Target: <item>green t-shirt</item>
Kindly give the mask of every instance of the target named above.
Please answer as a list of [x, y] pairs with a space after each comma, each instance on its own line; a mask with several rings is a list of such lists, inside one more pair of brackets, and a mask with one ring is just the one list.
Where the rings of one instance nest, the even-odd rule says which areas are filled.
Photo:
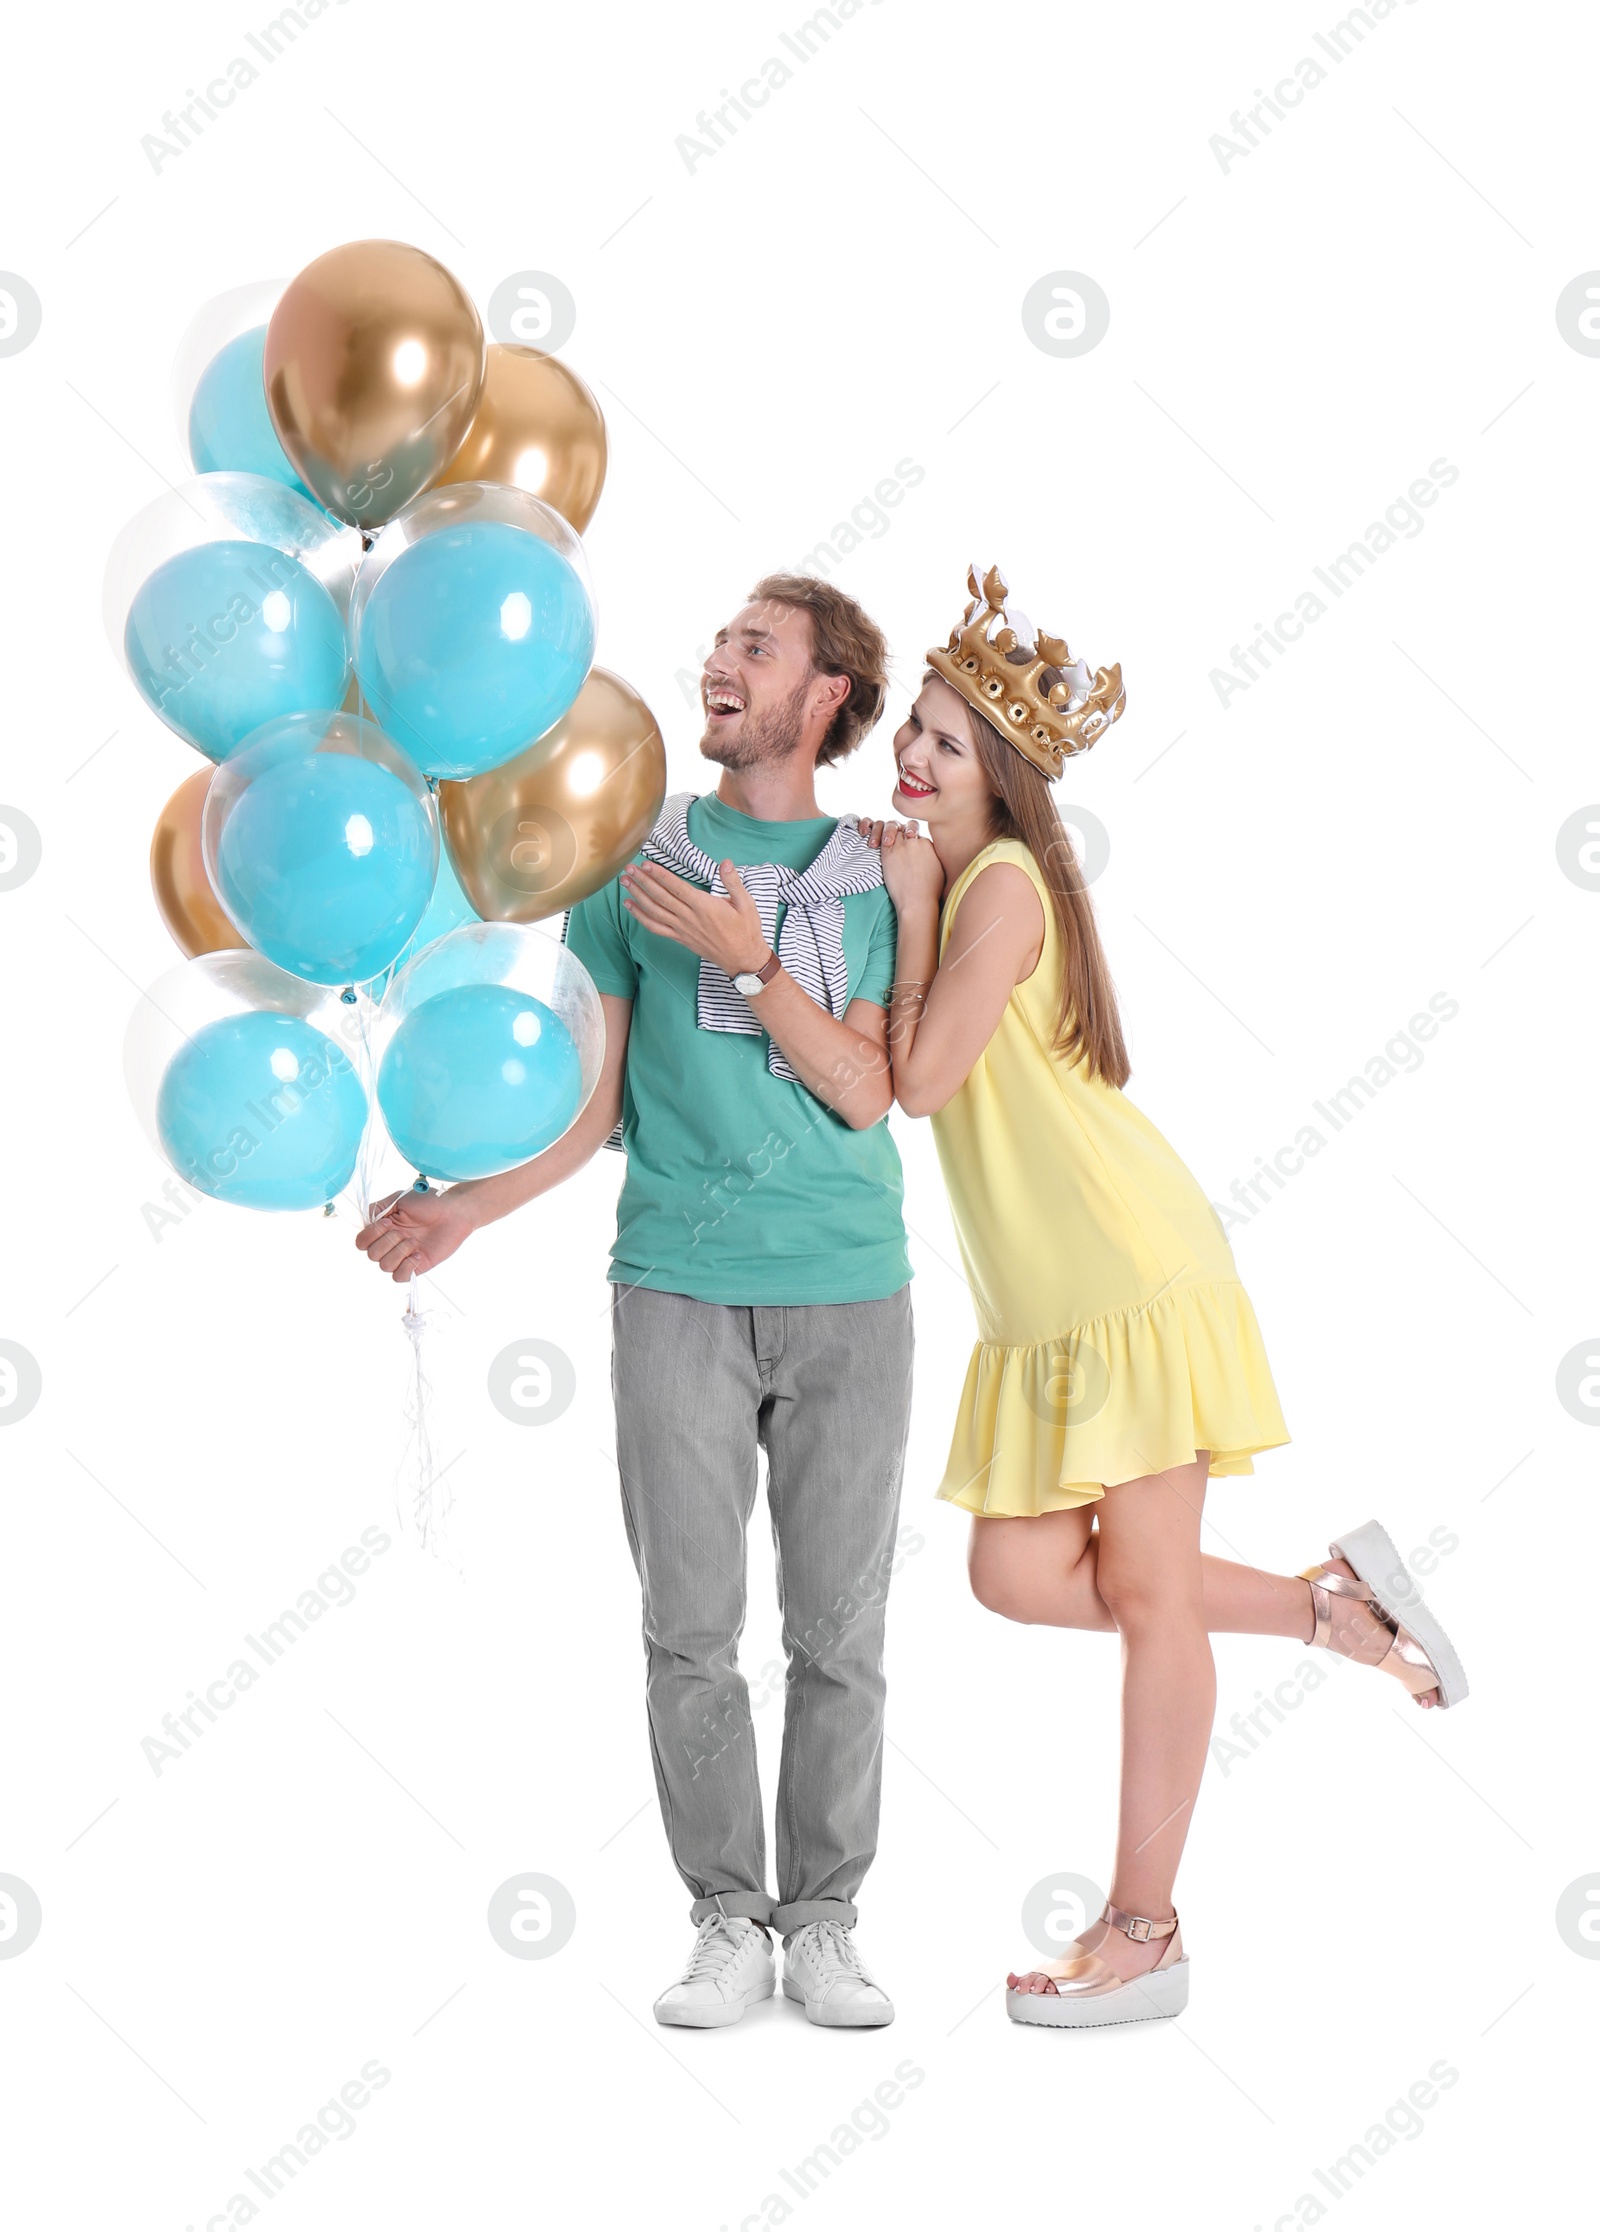
[[[700, 1029], [696, 1019], [699, 958], [685, 947], [646, 930], [624, 907], [616, 880], [573, 908], [566, 939], [602, 992], [633, 1001], [621, 1121], [627, 1159], [610, 1280], [745, 1307], [875, 1300], [896, 1293], [911, 1277], [902, 1218], [903, 1172], [886, 1121], [855, 1130], [802, 1085], [770, 1074], [767, 1036]], [[770, 861], [801, 871], [814, 861], [838, 826], [830, 819], [767, 822], [747, 817], [709, 794], [690, 805], [687, 831], [699, 850], [739, 866]], [[887, 1005], [895, 971], [895, 916], [881, 887], [843, 899], [848, 996]]]

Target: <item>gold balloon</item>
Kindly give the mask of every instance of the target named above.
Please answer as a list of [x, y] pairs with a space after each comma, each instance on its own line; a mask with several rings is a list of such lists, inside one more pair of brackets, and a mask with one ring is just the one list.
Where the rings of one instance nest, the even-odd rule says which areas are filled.
[[170, 934], [189, 958], [223, 950], [248, 949], [247, 942], [227, 916], [207, 877], [201, 850], [201, 818], [206, 792], [214, 772], [209, 766], [190, 775], [169, 798], [157, 822], [150, 850], [150, 873], [156, 903]]
[[583, 381], [559, 359], [529, 346], [492, 344], [487, 348], [484, 386], [477, 412], [453, 461], [441, 477], [441, 484], [465, 481], [502, 482], [524, 489], [557, 510], [580, 535], [592, 517], [604, 483], [607, 459], [606, 427], [598, 402]]
[[478, 406], [483, 384], [484, 342], [477, 310], [455, 277], [427, 253], [404, 243], [378, 240], [347, 244], [322, 255], [289, 283], [268, 324], [263, 369], [267, 406], [280, 441], [302, 479], [322, 504], [341, 519], [366, 529], [380, 525], [437, 479], [454, 456]]
[[442, 782], [437, 793], [442, 834], [466, 896], [482, 919], [531, 923], [566, 909], [607, 883], [637, 850], [659, 814], [666, 787], [665, 751], [658, 725], [643, 699], [617, 675], [595, 667], [563, 720], [504, 765], [467, 780]]

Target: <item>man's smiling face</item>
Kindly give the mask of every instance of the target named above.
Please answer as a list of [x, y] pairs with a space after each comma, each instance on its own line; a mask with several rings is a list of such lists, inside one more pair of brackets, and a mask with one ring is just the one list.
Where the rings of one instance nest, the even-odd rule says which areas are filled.
[[745, 606], [717, 635], [702, 674], [702, 701], [708, 722], [700, 746], [703, 756], [730, 769], [744, 769], [787, 758], [800, 741], [807, 698], [818, 679], [812, 663], [812, 623], [808, 611], [767, 601]]

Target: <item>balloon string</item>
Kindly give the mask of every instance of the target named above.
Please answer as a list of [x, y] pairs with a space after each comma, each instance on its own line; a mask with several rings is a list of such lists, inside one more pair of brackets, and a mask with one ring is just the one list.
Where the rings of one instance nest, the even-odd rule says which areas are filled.
[[[397, 1521], [427, 1552], [462, 1578], [462, 1568], [450, 1536], [455, 1491], [447, 1476], [453, 1467], [438, 1465], [433, 1438], [432, 1392], [423, 1361], [423, 1338], [433, 1314], [419, 1308], [416, 1273], [409, 1278], [407, 1307], [400, 1321], [413, 1351], [404, 1412], [407, 1434], [395, 1475], [394, 1492]], [[353, 988], [361, 1078], [368, 1102], [368, 1118], [362, 1134], [353, 1183], [361, 1223], [371, 1222], [373, 1169], [378, 1146], [378, 1118], [371, 1020], [377, 1008], [366, 992]], [[417, 1182], [426, 1191], [426, 1180]]]
[[[409, 1436], [396, 1479], [396, 1510], [401, 1529], [412, 1533], [424, 1549], [440, 1561], [453, 1566], [459, 1577], [461, 1568], [451, 1549], [450, 1524], [454, 1503], [453, 1485], [448, 1481], [450, 1466], [441, 1470], [437, 1464], [431, 1427], [431, 1388], [423, 1364], [423, 1337], [433, 1313], [420, 1311], [417, 1304], [417, 1276], [411, 1275], [407, 1308], [401, 1321], [413, 1349], [413, 1370], [407, 1405]], [[406, 1489], [402, 1492], [401, 1475], [407, 1473], [406, 1457], [412, 1458]]]
[[355, 1180], [356, 1204], [363, 1225], [370, 1222], [372, 1169], [375, 1154], [378, 1120], [375, 1071], [370, 1032], [370, 1012], [373, 1004], [364, 992], [356, 991], [355, 1000], [361, 1059], [361, 1081], [367, 1102], [367, 1115], [358, 1152]]

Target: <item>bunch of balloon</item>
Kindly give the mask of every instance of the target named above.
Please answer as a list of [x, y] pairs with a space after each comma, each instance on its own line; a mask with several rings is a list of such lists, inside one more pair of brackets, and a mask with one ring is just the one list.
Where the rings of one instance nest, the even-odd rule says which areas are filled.
[[557, 933], [533, 927], [608, 881], [642, 842], [666, 790], [663, 740], [646, 704], [620, 677], [594, 666], [597, 609], [582, 540], [606, 478], [606, 427], [592, 393], [564, 362], [533, 348], [487, 343], [470, 295], [436, 259], [405, 243], [367, 240], [331, 249], [291, 280], [236, 288], [200, 311], [178, 352], [173, 397], [194, 477], [171, 487], [118, 535], [107, 562], [102, 609], [112, 648], [146, 707], [203, 759], [162, 809], [149, 854], [156, 905], [186, 960], [141, 1001], [127, 1033], [127, 1077], [151, 1136], [185, 1182], [218, 1200], [267, 1211], [351, 1205], [367, 1219], [383, 1118], [418, 1187], [502, 1169], [552, 1143], [583, 1109], [604, 1052], [598, 996]]
[[[455, 930], [485, 921], [529, 928], [602, 885], [637, 848], [665, 793], [661, 733], [643, 700], [616, 675], [593, 666], [597, 613], [582, 538], [604, 487], [605, 423], [590, 390], [567, 364], [534, 348], [488, 343], [467, 291], [436, 259], [402, 242], [364, 241], [332, 249], [291, 280], [236, 288], [201, 310], [178, 352], [173, 397], [195, 476], [145, 508], [115, 541], [105, 575], [105, 620], [115, 650], [149, 709], [208, 762], [176, 787], [152, 836], [151, 873], [157, 904], [197, 986], [260, 989], [260, 973], [223, 970], [220, 957], [246, 953], [349, 1010], [340, 1039], [366, 1103], [376, 1102], [376, 1015], [399, 998], [408, 966]], [[302, 1206], [295, 1188], [249, 1183], [241, 1107], [260, 1097], [247, 1063], [234, 1091], [214, 1094], [215, 1142], [155, 1124], [168, 1156], [201, 1191], [257, 1206]], [[412, 1156], [419, 1183], [484, 1166], [495, 1128], [478, 1095], [454, 1096], [459, 1135], [430, 1139], [431, 1172]], [[285, 1038], [274, 1073], [280, 1157], [300, 1069]], [[309, 1157], [327, 1207], [342, 1159]], [[164, 1038], [144, 1000], [130, 1028], [135, 1041]], [[469, 1068], [474, 1038], [466, 1024], [452, 1058]], [[364, 1153], [348, 1179], [364, 1215]], [[530, 1068], [556, 1060], [553, 1027]], [[260, 1013], [289, 1014], [281, 992]]]

